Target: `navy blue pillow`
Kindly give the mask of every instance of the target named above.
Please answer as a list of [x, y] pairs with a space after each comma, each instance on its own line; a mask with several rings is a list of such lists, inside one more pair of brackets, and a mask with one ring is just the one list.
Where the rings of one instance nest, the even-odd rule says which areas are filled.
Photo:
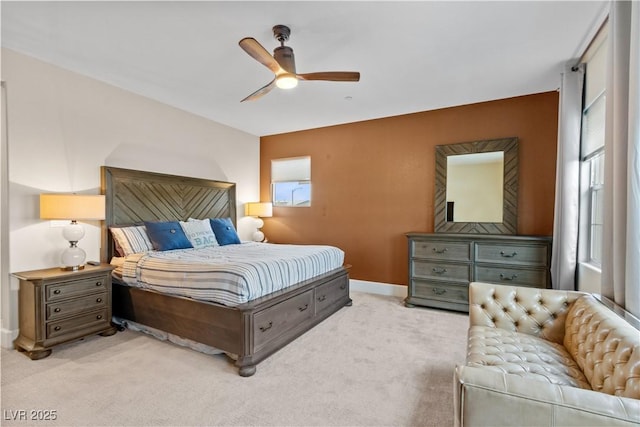
[[186, 236], [178, 221], [168, 221], [166, 222], [145, 222], [147, 234], [154, 248], [159, 251], [163, 251], [177, 249], [192, 248], [192, 245]]
[[219, 244], [219, 245], [240, 244], [241, 242], [238, 236], [234, 226], [230, 218], [212, 218], [210, 220], [213, 231]]

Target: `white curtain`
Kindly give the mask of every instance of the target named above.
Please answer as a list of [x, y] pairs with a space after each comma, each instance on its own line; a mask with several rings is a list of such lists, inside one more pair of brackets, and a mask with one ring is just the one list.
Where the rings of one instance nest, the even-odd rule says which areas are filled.
[[606, 124], [605, 139], [604, 238], [602, 268], [602, 293], [635, 315], [640, 317], [640, 180], [639, 81], [639, 69], [640, 32], [639, 25], [640, 3], [627, 1], [612, 1], [610, 6], [607, 76]]
[[578, 246], [580, 179], [580, 138], [581, 132], [582, 98], [584, 79], [584, 65], [573, 69], [574, 60], [566, 66], [561, 78], [558, 133], [557, 170], [555, 194], [554, 229], [551, 269], [552, 285], [554, 289], [569, 290], [575, 290], [576, 269], [578, 253]]

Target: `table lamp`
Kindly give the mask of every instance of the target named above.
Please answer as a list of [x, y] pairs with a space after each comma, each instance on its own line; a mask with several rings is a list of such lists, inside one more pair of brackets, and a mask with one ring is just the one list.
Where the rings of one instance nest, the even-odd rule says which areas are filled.
[[272, 211], [272, 202], [253, 202], [245, 204], [245, 215], [255, 217], [257, 231], [253, 233], [252, 240], [257, 242], [261, 242], [265, 241], [265, 235], [260, 229], [264, 226], [264, 222], [261, 218], [273, 216]]
[[69, 247], [64, 250], [61, 256], [61, 268], [64, 270], [74, 271], [83, 269], [86, 256], [85, 251], [77, 246], [78, 241], [81, 240], [85, 233], [82, 225], [78, 224], [76, 220], [101, 220], [105, 219], [105, 195], [54, 194], [40, 194], [40, 218], [48, 220], [71, 220], [70, 224], [64, 227], [62, 234], [65, 239], [69, 241]]

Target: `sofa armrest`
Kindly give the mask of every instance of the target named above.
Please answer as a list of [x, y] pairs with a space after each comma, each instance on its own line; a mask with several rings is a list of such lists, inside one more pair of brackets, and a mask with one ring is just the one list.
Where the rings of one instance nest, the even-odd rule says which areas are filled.
[[573, 301], [586, 294], [582, 292], [556, 290], [472, 282], [469, 286], [469, 306], [470, 326], [480, 325], [493, 327], [525, 333], [543, 338], [562, 345], [564, 335], [564, 323], [568, 309]]
[[532, 380], [479, 367], [457, 366], [454, 375], [454, 394], [455, 426], [618, 426], [637, 427], [640, 423], [640, 400], [614, 396], [596, 391]]

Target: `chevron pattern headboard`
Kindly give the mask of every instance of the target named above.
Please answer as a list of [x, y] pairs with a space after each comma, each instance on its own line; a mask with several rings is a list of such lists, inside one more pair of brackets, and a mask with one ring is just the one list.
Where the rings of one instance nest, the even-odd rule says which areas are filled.
[[101, 257], [103, 262], [109, 262], [114, 253], [114, 246], [108, 227], [138, 224], [147, 221], [185, 220], [189, 218], [205, 219], [203, 218], [229, 217], [236, 225], [236, 207], [235, 184], [226, 182], [110, 167], [102, 166], [101, 171], [101, 193], [106, 196], [106, 217], [102, 232], [102, 244]]

